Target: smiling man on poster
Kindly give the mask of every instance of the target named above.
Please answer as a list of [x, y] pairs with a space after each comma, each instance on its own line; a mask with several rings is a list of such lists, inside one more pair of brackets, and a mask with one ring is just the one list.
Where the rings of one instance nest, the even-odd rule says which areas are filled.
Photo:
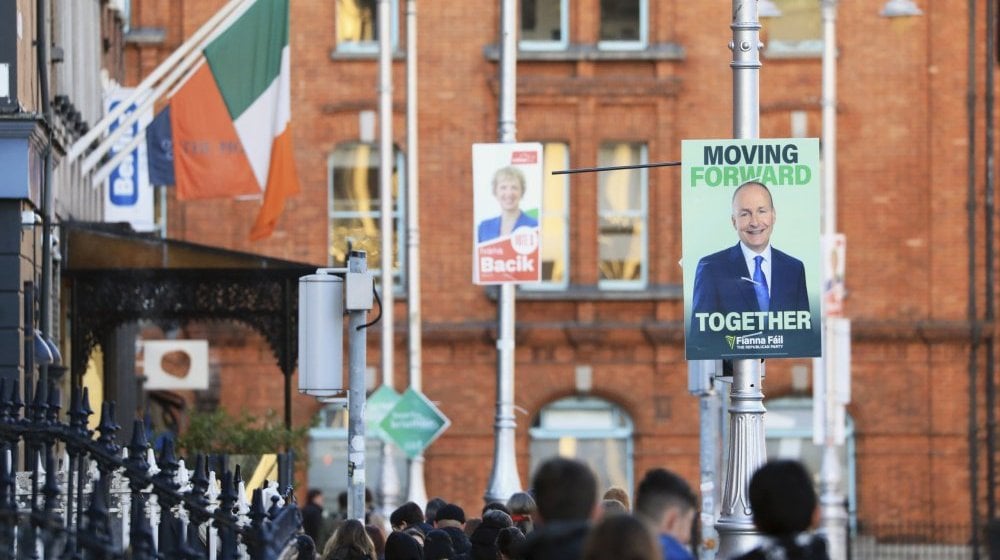
[[[820, 316], [817, 284], [819, 251], [818, 222], [818, 147], [809, 139], [773, 139], [750, 141], [684, 141], [684, 255], [686, 310], [686, 351], [688, 359], [726, 359], [761, 357], [808, 357], [818, 355], [820, 347]], [[777, 236], [778, 208], [786, 218]]]
[[692, 306], [696, 319], [711, 313], [726, 311], [741, 312], [810, 310], [804, 265], [801, 261], [771, 246], [770, 239], [777, 216], [770, 190], [760, 182], [749, 181], [733, 191], [731, 222], [738, 235], [740, 241], [734, 246], [701, 258], [695, 274]]

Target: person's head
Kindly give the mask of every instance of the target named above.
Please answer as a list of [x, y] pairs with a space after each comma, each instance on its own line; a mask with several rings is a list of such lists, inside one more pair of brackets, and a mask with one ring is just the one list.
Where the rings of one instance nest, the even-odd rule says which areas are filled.
[[603, 499], [608, 500], [606, 499], [616, 500], [622, 503], [627, 510], [631, 509], [630, 499], [628, 493], [621, 487], [614, 486], [608, 489], [603, 495]]
[[508, 500], [507, 505], [511, 513], [511, 517], [517, 527], [525, 534], [532, 531], [534, 529], [532, 516], [537, 512], [537, 506], [532, 496], [526, 492], [516, 492]]
[[455, 555], [453, 544], [451, 538], [447, 532], [439, 529], [435, 529], [428, 532], [425, 539], [423, 551], [423, 556], [424, 560], [451, 560]]
[[518, 552], [526, 539], [524, 533], [516, 526], [502, 528], [497, 535], [496, 542], [497, 550], [499, 554], [500, 560], [517, 560], [521, 558]]
[[516, 492], [507, 500], [507, 506], [511, 514], [522, 514], [529, 515], [535, 512], [537, 508], [534, 498], [528, 492]]
[[384, 554], [386, 538], [381, 528], [373, 524], [369, 524], [365, 526], [366, 532], [371, 540], [377, 557], [382, 557]]
[[600, 504], [602, 518], [611, 515], [627, 514], [628, 510], [623, 503], [615, 499], [603, 499]]
[[439, 497], [435, 497], [429, 501], [424, 509], [424, 516], [427, 523], [433, 524], [435, 520], [437, 511], [442, 507], [448, 503], [445, 500]]
[[594, 516], [597, 497], [597, 479], [593, 472], [586, 464], [574, 459], [558, 457], [544, 461], [535, 472], [532, 482], [533, 490], [540, 522], [588, 520]]
[[455, 527], [462, 528], [466, 521], [464, 510], [456, 504], [446, 504], [437, 511], [436, 519], [434, 523], [435, 527]]
[[768, 246], [773, 226], [776, 220], [776, 215], [771, 194], [768, 188], [760, 182], [751, 181], [743, 184], [734, 191], [732, 202], [732, 214], [731, 219], [740, 239], [746, 247], [755, 252], [760, 253]]
[[697, 512], [698, 499], [686, 481], [675, 473], [661, 468], [656, 468], [648, 471], [637, 487], [635, 505], [636, 514], [646, 519], [660, 532], [671, 536], [681, 543], [690, 543], [693, 525]]
[[284, 553], [280, 556], [281, 560], [314, 560], [317, 558], [316, 553], [316, 545], [312, 538], [308, 535], [304, 534], [300, 534], [295, 537], [289, 546], [285, 549]]
[[423, 555], [421, 545], [410, 535], [400, 531], [394, 531], [386, 538], [385, 556], [385, 560], [423, 560]]
[[417, 524], [425, 522], [423, 512], [419, 506], [413, 502], [408, 502], [395, 509], [390, 515], [390, 523], [393, 529], [398, 531]]
[[497, 501], [487, 503], [483, 508], [482, 513], [484, 517], [487, 512], [491, 510], [497, 510], [502, 511], [510, 516], [511, 512], [507, 505], [501, 502]]
[[502, 210], [507, 211], [513, 211], [518, 209], [521, 199], [525, 192], [526, 185], [523, 173], [515, 167], [511, 166], [507, 166], [496, 171], [492, 181], [492, 190], [500, 205]]
[[319, 506], [323, 506], [323, 494], [321, 490], [314, 488], [308, 491], [306, 499], [306, 504], [314, 504]]
[[807, 530], [812, 523], [817, 504], [817, 498], [810, 474], [801, 463], [791, 460], [775, 460], [767, 463], [758, 469], [751, 478], [748, 492], [755, 526], [763, 533], [769, 535], [785, 535], [798, 533]]
[[501, 529], [513, 526], [513, 522], [508, 514], [498, 509], [492, 509], [484, 513], [482, 521], [470, 537], [471, 547], [469, 560], [497, 560], [497, 537]]
[[374, 552], [374, 545], [366, 530], [364, 525], [359, 521], [355, 519], [347, 519], [341, 524], [333, 535], [326, 543], [323, 550], [323, 559], [329, 558], [337, 549], [346, 548], [354, 549], [370, 555]]
[[606, 517], [597, 522], [588, 535], [584, 543], [582, 560], [604, 560], [608, 558], [619, 560], [662, 560], [663, 556], [657, 539], [646, 523], [631, 515], [626, 514]]

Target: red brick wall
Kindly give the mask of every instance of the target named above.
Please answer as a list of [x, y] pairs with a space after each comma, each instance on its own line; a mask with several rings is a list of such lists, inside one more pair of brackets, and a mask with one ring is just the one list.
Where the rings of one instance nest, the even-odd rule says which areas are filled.
[[[854, 321], [852, 418], [856, 422], [859, 514], [863, 520], [926, 519], [949, 522], [968, 518], [967, 378], [967, 234], [966, 3], [922, 2], [923, 18], [887, 20], [876, 16], [877, 3], [843, 2], [838, 21], [838, 225], [847, 236], [847, 313]], [[497, 42], [498, 3], [432, 2], [419, 5], [419, 102], [424, 391], [452, 419], [452, 427], [427, 453], [427, 491], [478, 510], [490, 471], [495, 399], [494, 301], [470, 280], [471, 144], [497, 139], [496, 63], [484, 58], [483, 47]], [[678, 160], [681, 139], [731, 137], [732, 91], [730, 9], [724, 2], [651, 2], [650, 40], [683, 46], [683, 60], [524, 62], [519, 65], [518, 138], [568, 141], [571, 166], [593, 166], [602, 140], [647, 141], [651, 161]], [[593, 366], [593, 393], [623, 406], [635, 422], [635, 475], [653, 466], [668, 466], [697, 481], [698, 432], [696, 400], [687, 394], [682, 339], [674, 324], [682, 318], [682, 301], [566, 301], [519, 301], [516, 393], [519, 464], [524, 485], [528, 483], [528, 426], [542, 405], [574, 391], [574, 370], [579, 363]], [[377, 107], [375, 59], [334, 59], [333, 2], [292, 2], [293, 128], [302, 193], [290, 201], [273, 237], [252, 245], [246, 237], [257, 208], [254, 202], [209, 201], [169, 204], [172, 237], [322, 265], [327, 258], [327, 158], [339, 143], [358, 139], [358, 111]], [[789, 136], [791, 111], [805, 111], [810, 136], [820, 136], [820, 58], [765, 59], [760, 79], [761, 136]], [[649, 171], [649, 281], [657, 285], [680, 284], [680, 200], [677, 170]], [[223, 368], [225, 407], [281, 407], [281, 376], [266, 349], [250, 338], [247, 348], [215, 348], [213, 357]], [[168, 30], [165, 48], [128, 53], [128, 76], [137, 81], [223, 2], [138, 0], [134, 4], [135, 17]], [[571, 178], [571, 284], [594, 287], [597, 280], [596, 176], [582, 175]], [[770, 397], [792, 394], [791, 365], [811, 366], [808, 360], [770, 361], [764, 391]], [[400, 59], [393, 66], [394, 141], [405, 149], [405, 67]], [[977, 288], [982, 295], [982, 116], [977, 122]], [[405, 300], [396, 302], [395, 387], [406, 387]], [[582, 43], [596, 40], [596, 0], [584, 0], [592, 8], [572, 12], [571, 35]], [[590, 82], [597, 94], [554, 89], [539, 77]], [[658, 79], [663, 89], [653, 96], [629, 91], [626, 78]], [[295, 422], [307, 422], [316, 404], [295, 395]], [[379, 328], [370, 335], [369, 364], [379, 366]]]

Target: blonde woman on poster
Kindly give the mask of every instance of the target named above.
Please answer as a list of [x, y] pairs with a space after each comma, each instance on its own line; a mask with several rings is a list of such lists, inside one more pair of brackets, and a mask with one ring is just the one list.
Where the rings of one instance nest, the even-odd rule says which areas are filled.
[[525, 192], [526, 186], [524, 174], [514, 166], [506, 166], [497, 170], [492, 181], [492, 192], [498, 203], [501, 211], [501, 215], [481, 221], [477, 229], [477, 240], [481, 243], [512, 234], [515, 229], [522, 227], [538, 228], [538, 221], [521, 210], [520, 204]]

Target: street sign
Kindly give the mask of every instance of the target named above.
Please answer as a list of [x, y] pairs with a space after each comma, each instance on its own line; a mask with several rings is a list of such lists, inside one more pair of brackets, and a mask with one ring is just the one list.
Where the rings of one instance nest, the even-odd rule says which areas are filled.
[[384, 433], [411, 458], [420, 455], [426, 447], [444, 432], [450, 424], [450, 420], [432, 403], [421, 393], [415, 391], [411, 388], [406, 391], [381, 422], [380, 426]]
[[388, 413], [399, 401], [402, 397], [399, 393], [392, 388], [386, 385], [382, 385], [367, 398], [364, 416], [366, 431], [369, 436], [381, 438], [379, 439], [390, 441], [380, 427], [380, 424]]

